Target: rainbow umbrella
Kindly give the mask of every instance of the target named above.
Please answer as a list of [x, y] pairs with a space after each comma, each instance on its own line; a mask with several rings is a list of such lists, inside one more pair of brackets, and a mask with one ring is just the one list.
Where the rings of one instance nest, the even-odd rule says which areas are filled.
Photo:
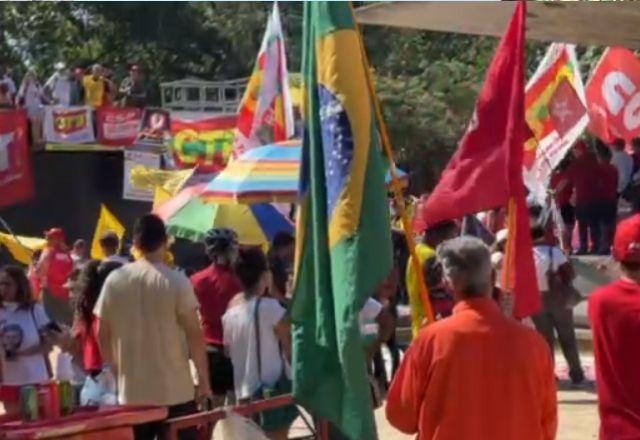
[[200, 184], [183, 190], [172, 199], [159, 206], [154, 212], [166, 222], [168, 232], [177, 237], [197, 242], [202, 241], [207, 231], [214, 227], [225, 227], [233, 229], [237, 232], [241, 244], [252, 245], [259, 245], [266, 248], [278, 232], [294, 232], [294, 224], [273, 205], [266, 203], [250, 205], [209, 203], [202, 198], [202, 193], [206, 184]]
[[[205, 200], [217, 203], [265, 203], [272, 202], [295, 203], [298, 198], [298, 184], [302, 151], [300, 139], [266, 145], [248, 150], [229, 163], [227, 167], [209, 182], [202, 195]], [[399, 177], [405, 186], [408, 181], [408, 176], [406, 172], [398, 170]], [[389, 172], [387, 172], [387, 184], [391, 179]]]

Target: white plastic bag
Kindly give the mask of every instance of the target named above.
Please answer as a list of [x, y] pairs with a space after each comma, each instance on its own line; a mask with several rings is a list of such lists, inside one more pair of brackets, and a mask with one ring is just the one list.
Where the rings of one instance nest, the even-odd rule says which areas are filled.
[[94, 378], [87, 376], [80, 394], [80, 406], [94, 406], [113, 405], [117, 404], [117, 399], [115, 379], [109, 368], [103, 368], [102, 372]]
[[216, 423], [212, 438], [212, 440], [269, 440], [260, 427], [256, 423], [249, 419], [241, 416], [229, 410], [226, 417]]

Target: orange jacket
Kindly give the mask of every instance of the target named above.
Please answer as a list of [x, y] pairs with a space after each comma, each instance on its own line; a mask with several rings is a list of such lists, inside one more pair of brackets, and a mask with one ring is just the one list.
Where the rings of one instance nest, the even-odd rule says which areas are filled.
[[557, 423], [556, 388], [552, 360], [547, 345], [539, 334], [504, 316], [491, 298], [477, 298], [459, 302], [455, 307], [452, 316], [423, 328], [408, 350], [389, 391], [386, 413], [390, 423], [402, 432], [409, 434], [418, 433], [418, 440], [513, 440], [550, 440], [555, 438]]

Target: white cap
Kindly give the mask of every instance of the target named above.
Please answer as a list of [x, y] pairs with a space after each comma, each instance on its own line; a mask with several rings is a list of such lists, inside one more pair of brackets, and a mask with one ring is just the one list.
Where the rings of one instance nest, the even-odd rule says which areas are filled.
[[496, 235], [496, 243], [500, 243], [506, 241], [508, 238], [508, 229], [502, 229], [498, 231]]

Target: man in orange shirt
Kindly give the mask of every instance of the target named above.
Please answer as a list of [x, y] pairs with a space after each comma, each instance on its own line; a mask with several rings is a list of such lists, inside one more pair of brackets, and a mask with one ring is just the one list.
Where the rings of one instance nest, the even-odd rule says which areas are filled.
[[389, 422], [403, 433], [418, 434], [418, 440], [488, 440], [550, 440], [555, 438], [557, 423], [556, 388], [552, 362], [548, 347], [540, 335], [501, 313], [499, 307], [491, 298], [492, 289], [490, 255], [488, 248], [478, 239], [470, 237], [460, 237], [445, 242], [438, 248], [437, 257], [442, 266], [446, 282], [453, 292], [457, 302], [452, 316], [423, 328], [408, 350], [389, 392], [386, 413]]

